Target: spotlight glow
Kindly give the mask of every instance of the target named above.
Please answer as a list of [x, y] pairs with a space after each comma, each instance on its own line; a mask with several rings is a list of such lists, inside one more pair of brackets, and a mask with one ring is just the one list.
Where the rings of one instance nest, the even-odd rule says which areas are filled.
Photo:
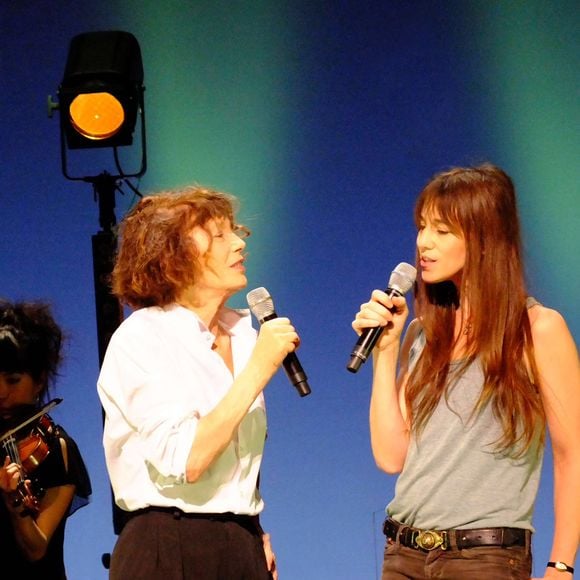
[[119, 100], [109, 93], [105, 92], [79, 94], [72, 102], [69, 109], [70, 119], [73, 126], [78, 133], [91, 140], [101, 140], [109, 138], [116, 134], [122, 126], [125, 119], [125, 112]]

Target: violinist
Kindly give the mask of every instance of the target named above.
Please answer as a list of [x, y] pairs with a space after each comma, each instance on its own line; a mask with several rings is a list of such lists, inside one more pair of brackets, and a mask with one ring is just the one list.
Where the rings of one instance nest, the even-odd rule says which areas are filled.
[[63, 553], [66, 520], [77, 509], [87, 504], [91, 491], [90, 480], [77, 446], [63, 428], [53, 423], [48, 413], [42, 414], [47, 402], [49, 387], [54, 383], [61, 360], [62, 332], [54, 320], [47, 305], [38, 303], [12, 303], [0, 300], [0, 551], [4, 565], [8, 563], [24, 577], [46, 580], [66, 580]]

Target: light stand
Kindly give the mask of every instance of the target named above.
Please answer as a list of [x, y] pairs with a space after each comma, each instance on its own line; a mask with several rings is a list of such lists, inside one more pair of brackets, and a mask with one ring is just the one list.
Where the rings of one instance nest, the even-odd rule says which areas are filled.
[[[72, 38], [63, 80], [59, 88], [59, 103], [48, 100], [48, 113], [50, 117], [57, 108], [60, 114], [61, 169], [65, 179], [91, 183], [99, 209], [99, 231], [92, 236], [92, 250], [99, 367], [101, 367], [110, 338], [123, 319], [123, 308], [118, 298], [112, 294], [110, 285], [117, 245], [115, 206], [115, 195], [122, 181], [137, 194], [142, 195], [127, 179], [141, 177], [147, 168], [143, 74], [140, 49], [136, 38], [127, 32], [108, 31], [82, 34]], [[115, 174], [104, 171], [96, 175], [71, 175], [68, 168], [67, 149], [86, 149], [109, 148], [113, 150]], [[136, 118], [140, 117], [141, 166], [135, 173], [127, 173], [122, 170], [116, 147], [132, 145]], [[114, 532], [119, 535], [127, 520], [126, 512], [117, 508], [112, 494]], [[114, 118], [107, 119], [110, 109], [102, 106], [103, 98], [117, 107]], [[109, 568], [110, 554], [102, 554], [104, 568]], [[114, 131], [102, 131], [103, 123]]]

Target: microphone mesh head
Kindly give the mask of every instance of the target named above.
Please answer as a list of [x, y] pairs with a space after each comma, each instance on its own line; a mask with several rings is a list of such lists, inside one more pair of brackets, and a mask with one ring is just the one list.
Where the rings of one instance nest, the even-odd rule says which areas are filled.
[[393, 270], [390, 277], [388, 286], [403, 295], [411, 289], [415, 281], [417, 272], [415, 267], [407, 263], [402, 262]]
[[268, 291], [263, 287], [259, 287], [247, 293], [247, 301], [251, 311], [258, 320], [261, 321], [275, 312], [273, 301]]

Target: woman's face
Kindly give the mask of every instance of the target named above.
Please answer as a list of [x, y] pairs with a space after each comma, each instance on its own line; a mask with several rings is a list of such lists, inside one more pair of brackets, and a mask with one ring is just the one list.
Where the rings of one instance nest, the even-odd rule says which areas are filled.
[[203, 227], [197, 227], [193, 229], [191, 236], [199, 251], [200, 274], [198, 275], [194, 286], [197, 291], [213, 291], [228, 296], [243, 288], [247, 285], [244, 262], [245, 258], [243, 252], [247, 243], [233, 230], [230, 222], [226, 218], [211, 220]]
[[417, 236], [417, 247], [420, 258], [421, 275], [423, 282], [431, 284], [447, 281], [453, 281], [459, 288], [461, 281], [461, 277], [466, 259], [466, 244], [463, 235], [441, 219], [437, 210], [423, 213]]
[[0, 372], [0, 416], [6, 418], [11, 416], [14, 410], [21, 406], [35, 404], [42, 389], [42, 385], [34, 380], [30, 374], [17, 372]]

